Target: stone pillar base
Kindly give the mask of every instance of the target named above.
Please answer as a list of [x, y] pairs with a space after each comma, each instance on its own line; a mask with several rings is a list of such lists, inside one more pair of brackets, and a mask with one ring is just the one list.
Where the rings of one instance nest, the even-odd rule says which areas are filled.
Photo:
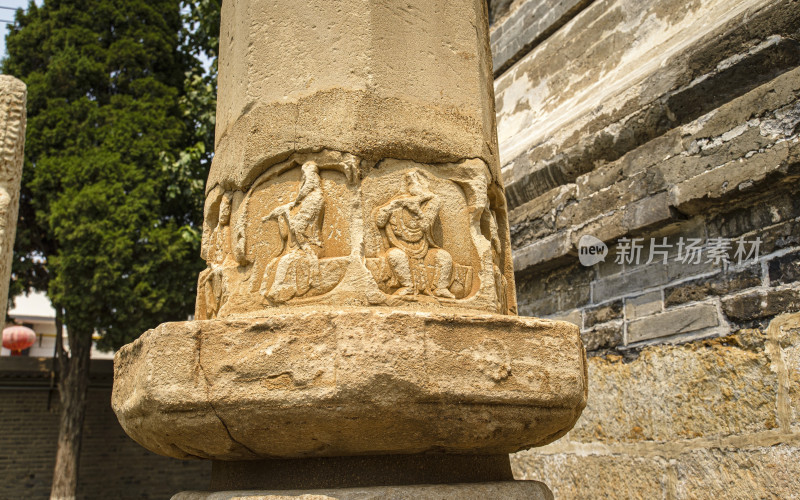
[[[587, 402], [586, 363], [578, 327], [565, 322], [472, 312], [428, 312], [377, 308], [291, 309], [265, 317], [165, 323], [117, 352], [112, 403], [122, 428], [138, 443], [156, 453], [181, 459], [198, 458], [232, 462], [323, 457], [419, 454], [506, 454], [550, 443], [567, 433], [573, 426]], [[267, 489], [295, 489], [262, 485], [257, 487], [211, 488], [218, 490]], [[434, 481], [379, 484], [432, 484], [473, 481]], [[494, 478], [475, 480], [480, 482], [506, 480]]]
[[439, 500], [462, 499], [553, 500], [553, 494], [545, 484], [537, 481], [506, 481], [483, 483], [430, 485], [394, 486], [382, 486], [358, 488], [348, 488], [313, 490], [294, 490], [272, 491], [256, 490], [242, 491], [206, 492], [182, 492], [173, 496], [171, 500], [334, 500], [370, 500], [375, 499], [408, 500]]
[[469, 499], [485, 499], [490, 498], [544, 500], [554, 498], [547, 486], [537, 481], [514, 481], [508, 454], [488, 455], [417, 454], [413, 455], [392, 455], [244, 461], [214, 461], [210, 487], [213, 492], [180, 492], [172, 500], [210, 500], [315, 499]]
[[488, 455], [417, 454], [413, 455], [385, 455], [240, 461], [213, 461], [210, 489], [214, 491], [275, 490], [312, 490], [397, 486], [505, 482], [514, 480], [508, 454]]

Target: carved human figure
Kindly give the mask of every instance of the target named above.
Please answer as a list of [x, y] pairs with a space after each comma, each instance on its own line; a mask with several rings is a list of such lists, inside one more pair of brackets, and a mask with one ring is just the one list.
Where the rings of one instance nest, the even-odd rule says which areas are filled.
[[507, 280], [504, 275], [502, 269], [501, 255], [503, 254], [498, 224], [496, 218], [496, 214], [487, 207], [483, 212], [482, 217], [489, 229], [489, 234], [492, 247], [493, 268], [495, 291], [498, 303], [498, 312], [502, 313], [506, 313], [508, 309], [507, 292]]
[[[453, 260], [449, 252], [438, 247], [433, 238], [433, 228], [442, 206], [441, 199], [430, 190], [427, 178], [418, 170], [412, 170], [404, 175], [406, 191], [374, 211], [376, 225], [383, 230], [384, 243], [387, 248], [386, 256], [390, 269], [401, 286], [393, 294], [402, 296], [422, 294], [454, 299], [454, 294], [447, 288], [452, 284]], [[433, 273], [428, 274], [428, 267], [432, 269]]]
[[210, 235], [206, 252], [206, 257], [209, 267], [200, 274], [198, 284], [205, 306], [206, 317], [210, 319], [216, 317], [219, 311], [226, 301], [228, 295], [224, 282], [224, 268], [236, 265], [232, 258], [231, 245], [231, 233], [230, 228], [232, 205], [232, 197], [227, 194], [222, 196], [219, 207], [219, 214], [217, 223]]
[[293, 298], [303, 296], [312, 288], [318, 288], [320, 284], [320, 273], [319, 258], [323, 246], [321, 237], [325, 203], [318, 163], [309, 161], [301, 166], [302, 176], [301, 185], [294, 200], [286, 204], [278, 206], [261, 221], [266, 222], [273, 219], [277, 221], [283, 247], [279, 255], [267, 265], [260, 291], [263, 296], [272, 303], [284, 303]]

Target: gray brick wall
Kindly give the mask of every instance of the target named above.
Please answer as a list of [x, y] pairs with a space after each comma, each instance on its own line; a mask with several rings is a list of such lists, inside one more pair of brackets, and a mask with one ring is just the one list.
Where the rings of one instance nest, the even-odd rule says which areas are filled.
[[[514, 19], [553, 1], [515, 0], [494, 28], [492, 41], [496, 61], [510, 57], [511, 66], [495, 76], [502, 175], [507, 189], [519, 314], [560, 319], [578, 324], [588, 353], [589, 399], [581, 419], [565, 437], [545, 447], [511, 456], [516, 478], [546, 481], [558, 498], [793, 498], [800, 489], [800, 466], [796, 460], [800, 410], [800, 166], [800, 12], [794, 0], [693, 1], [649, 0], [594, 0], [550, 34], [532, 44], [524, 33], [536, 24], [510, 29]], [[594, 236], [610, 248], [605, 261], [585, 266], [580, 263], [579, 244], [583, 236]], [[699, 262], [677, 260], [679, 243], [697, 239], [704, 252]], [[642, 243], [641, 258], [617, 262], [617, 251], [634, 240]], [[759, 254], [738, 262], [736, 251], [739, 241], [760, 241]], [[710, 260], [714, 243], [730, 243]]]
[[[784, 15], [791, 2], [782, 1], [756, 9], [747, 21], [752, 31], [749, 43], [725, 41], [742, 34], [729, 31], [735, 24], [724, 25], [708, 39], [682, 49], [696, 58], [705, 50], [706, 68], [661, 66], [642, 78], [640, 102], [635, 103], [630, 90], [612, 98], [629, 113], [624, 118], [606, 113], [565, 140], [550, 139], [517, 157], [501, 152], [509, 194], [511, 230], [520, 314], [565, 319], [581, 326], [589, 350], [625, 349], [657, 342], [687, 341], [766, 324], [776, 314], [800, 310], [800, 80], [800, 42], [785, 35], [800, 27], [800, 14]], [[583, 18], [592, 13], [587, 9], [564, 29], [582, 36], [568, 40], [559, 32], [529, 54], [516, 70], [497, 79], [500, 130], [511, 130], [514, 116], [504, 113], [515, 104], [506, 97], [515, 85], [516, 109], [533, 100], [545, 102], [559, 98], [557, 86], [543, 88], [530, 78], [563, 78], [564, 69], [534, 66], [550, 50], [569, 50], [569, 44], [586, 43], [594, 36], [608, 36], [608, 31], [595, 34]], [[678, 262], [676, 252], [680, 241], [700, 240], [705, 252], [716, 238], [730, 242], [729, 259], [735, 261], [736, 240], [761, 241], [758, 258], [727, 266], [707, 261], [707, 252], [699, 262]], [[578, 241], [589, 234], [609, 245], [607, 261], [585, 268], [578, 262]], [[615, 263], [620, 243], [637, 238], [643, 245], [640, 262]], [[666, 243], [670, 250], [666, 264], [660, 257], [647, 264], [651, 242]], [[685, 71], [682, 85], [671, 90], [663, 80], [675, 71]], [[505, 137], [505, 144], [521, 144], [529, 140], [522, 132], [519, 138]], [[600, 58], [583, 62], [601, 68], [609, 63]], [[656, 81], [661, 81], [660, 97], [651, 94]], [[520, 93], [518, 80], [526, 82], [528, 93]]]
[[[111, 390], [107, 381], [90, 389], [81, 453], [78, 498], [87, 499], [165, 499], [182, 490], [207, 488], [210, 478], [210, 462], [187, 462], [161, 457], [146, 450], [126, 436], [117, 422], [110, 405]], [[16, 372], [12, 375], [2, 369], [4, 359], [0, 359], [0, 469], [0, 499], [49, 499], [57, 441], [59, 413], [57, 392], [53, 392], [49, 410], [47, 385], [38, 372]]]

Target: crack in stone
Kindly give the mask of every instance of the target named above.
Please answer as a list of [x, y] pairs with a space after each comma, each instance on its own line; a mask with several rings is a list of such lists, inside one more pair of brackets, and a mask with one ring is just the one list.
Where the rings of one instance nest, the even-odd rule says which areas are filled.
[[198, 330], [197, 337], [197, 365], [206, 383], [206, 399], [209, 406], [223, 427], [228, 436], [231, 441], [245, 449], [255, 457], [260, 457], [260, 454], [235, 438], [232, 434], [226, 422], [220, 415], [211, 400], [210, 390], [211, 388], [211, 384], [206, 371], [201, 362], [202, 344], [202, 330]]

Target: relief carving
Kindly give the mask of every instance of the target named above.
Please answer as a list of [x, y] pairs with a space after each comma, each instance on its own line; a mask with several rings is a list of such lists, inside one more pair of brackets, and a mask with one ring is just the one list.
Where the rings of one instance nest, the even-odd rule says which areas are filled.
[[208, 238], [203, 243], [201, 250], [201, 255], [207, 262], [209, 267], [200, 273], [198, 283], [198, 299], [197, 316], [209, 318], [216, 317], [220, 309], [230, 297], [226, 283], [225, 269], [237, 266], [232, 254], [231, 243], [231, 230], [230, 226], [232, 211], [232, 197], [231, 193], [225, 193], [219, 199], [214, 211], [218, 215]]
[[[426, 295], [455, 300], [456, 296], [450, 289], [454, 282], [454, 265], [452, 255], [437, 243], [434, 237], [434, 225], [438, 223], [442, 206], [441, 198], [431, 191], [429, 181], [421, 170], [414, 169], [404, 174], [405, 190], [374, 211], [374, 220], [381, 232], [385, 250], [377, 262], [372, 262], [372, 270], [376, 280], [383, 290], [398, 296]], [[463, 291], [467, 272], [460, 268], [458, 290]]]
[[5, 75], [0, 75], [0, 315], [5, 319], [8, 287], [11, 274], [12, 255], [17, 225], [20, 185], [24, 160], [24, 153], [26, 122], [26, 104], [27, 92], [25, 84], [18, 79]]
[[503, 252], [498, 223], [497, 222], [497, 214], [492, 210], [487, 207], [482, 214], [481, 226], [487, 228], [485, 236], [491, 242], [493, 271], [495, 291], [497, 299], [497, 309], [499, 313], [506, 314], [508, 311], [508, 282], [503, 272], [503, 264], [502, 260]]
[[265, 167], [249, 186], [227, 191], [220, 186], [213, 187], [207, 200], [202, 255], [209, 267], [200, 274], [196, 319], [252, 316], [272, 308], [309, 304], [342, 306], [454, 307], [508, 314], [514, 302], [504, 231], [504, 201], [485, 162], [470, 159], [459, 163], [428, 165], [406, 160], [365, 161], [347, 153], [325, 150], [295, 153], [289, 159]]
[[8, 226], [15, 221], [9, 221], [5, 215], [11, 211], [13, 201], [12, 197], [4, 186], [0, 186], [0, 215], [2, 215], [0, 218], [0, 242], [4, 243], [10, 239], [8, 236]]
[[321, 236], [325, 205], [325, 199], [318, 167], [313, 160], [302, 165], [302, 178], [301, 185], [294, 200], [275, 208], [262, 221], [277, 221], [283, 248], [278, 256], [272, 259], [266, 269], [259, 292], [271, 303], [284, 303], [295, 297], [301, 297], [313, 289], [320, 289], [321, 282], [319, 258], [323, 247]]
[[304, 154], [267, 168], [246, 191], [229, 191], [219, 195], [219, 186], [210, 192], [206, 210], [202, 255], [209, 267], [200, 274], [196, 315], [197, 319], [210, 319], [246, 313], [305, 300], [325, 294], [337, 286], [342, 279], [350, 262], [350, 247], [346, 216], [342, 206], [344, 195], [360, 179], [359, 160], [351, 155], [323, 152]]

